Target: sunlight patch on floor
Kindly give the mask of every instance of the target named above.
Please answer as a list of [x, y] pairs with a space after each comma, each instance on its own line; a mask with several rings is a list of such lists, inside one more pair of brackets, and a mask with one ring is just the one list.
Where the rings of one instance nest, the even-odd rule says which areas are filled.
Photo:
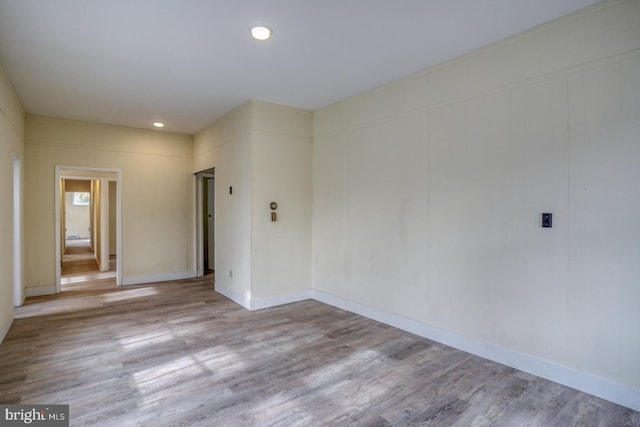
[[144, 297], [154, 295], [158, 293], [154, 288], [148, 287], [143, 288], [133, 289], [109, 293], [102, 296], [101, 297], [104, 302], [110, 302], [121, 301], [136, 298]]
[[61, 276], [61, 284], [70, 284], [83, 282], [92, 280], [103, 279], [116, 278], [116, 271], [108, 271], [106, 272], [96, 273], [92, 273], [84, 275], [79, 275]]
[[81, 307], [79, 307], [76, 301], [71, 300], [63, 302], [59, 302], [54, 300], [44, 301], [37, 301], [29, 300], [22, 306], [15, 309], [15, 319], [30, 318], [30, 317], [49, 316], [58, 314], [67, 313], [90, 310], [100, 308], [102, 307], [102, 303], [96, 300], [87, 299], [83, 302]]
[[174, 339], [175, 337], [172, 333], [166, 332], [151, 332], [149, 333], [141, 334], [137, 334], [131, 337], [123, 338], [119, 339], [120, 343], [124, 349], [128, 351], [135, 350], [140, 348], [163, 343], [168, 342]]

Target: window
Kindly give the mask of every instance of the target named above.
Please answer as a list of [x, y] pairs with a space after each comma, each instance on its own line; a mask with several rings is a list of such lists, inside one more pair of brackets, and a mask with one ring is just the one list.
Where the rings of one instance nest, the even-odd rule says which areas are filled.
[[90, 201], [90, 193], [88, 192], [74, 192], [73, 195], [73, 205], [89, 205]]

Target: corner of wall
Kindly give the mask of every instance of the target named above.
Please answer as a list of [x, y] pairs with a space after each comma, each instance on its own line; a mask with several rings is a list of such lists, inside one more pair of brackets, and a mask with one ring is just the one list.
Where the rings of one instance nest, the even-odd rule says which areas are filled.
[[[0, 169], [2, 177], [0, 181], [0, 192], [2, 201], [0, 209], [0, 234], [8, 237], [2, 241], [0, 268], [0, 342], [5, 337], [14, 319], [14, 306], [18, 299], [23, 298], [23, 294], [16, 295], [15, 283], [16, 279], [16, 261], [20, 262], [18, 277], [24, 277], [24, 265], [23, 248], [18, 249], [18, 257], [13, 256], [16, 252], [16, 241], [13, 237], [18, 234], [18, 241], [22, 239], [24, 227], [23, 214], [23, 199], [22, 194], [24, 186], [24, 141], [25, 137], [24, 110], [11, 82], [5, 72], [0, 65]], [[16, 172], [19, 173], [18, 191], [19, 199], [19, 227], [16, 231], [15, 213], [16, 191], [15, 182]], [[19, 169], [16, 169], [16, 158], [19, 162]]]
[[7, 314], [0, 324], [0, 343], [3, 341], [7, 334], [13, 322], [14, 318], [14, 309], [11, 309]]
[[20, 136], [24, 143], [25, 133], [25, 112], [23, 108], [12, 84], [1, 65], [0, 67], [0, 78], [3, 82], [0, 86], [0, 111], [7, 119], [11, 125]]

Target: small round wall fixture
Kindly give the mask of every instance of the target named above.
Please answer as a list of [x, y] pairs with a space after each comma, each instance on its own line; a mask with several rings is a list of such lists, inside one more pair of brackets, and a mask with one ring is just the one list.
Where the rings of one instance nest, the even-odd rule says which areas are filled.
[[162, 128], [166, 125], [162, 122], [158, 121], [154, 122], [153, 121], [153, 126], [157, 128]]
[[268, 40], [271, 36], [272, 31], [269, 27], [265, 26], [256, 26], [251, 28], [251, 34], [254, 39], [261, 41]]

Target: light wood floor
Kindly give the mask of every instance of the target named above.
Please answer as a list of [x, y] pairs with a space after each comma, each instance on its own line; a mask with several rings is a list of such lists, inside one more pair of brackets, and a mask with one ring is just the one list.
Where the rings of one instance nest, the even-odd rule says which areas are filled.
[[109, 271], [104, 272], [100, 272], [95, 257], [94, 253], [91, 248], [89, 239], [68, 239], [66, 242], [66, 250], [62, 257], [61, 286], [62, 291], [72, 289], [76, 283], [83, 282], [88, 280], [110, 278], [116, 278], [116, 256], [110, 256], [110, 266]]
[[205, 278], [117, 288], [113, 278], [74, 283], [73, 288], [54, 296], [28, 298], [26, 304], [16, 310], [16, 319], [0, 349], [0, 403], [70, 404], [71, 425], [139, 426], [406, 426], [413, 425], [454, 426], [640, 426], [640, 413], [515, 370], [424, 339], [312, 300], [253, 312], [244, 309], [212, 290], [212, 275]]

